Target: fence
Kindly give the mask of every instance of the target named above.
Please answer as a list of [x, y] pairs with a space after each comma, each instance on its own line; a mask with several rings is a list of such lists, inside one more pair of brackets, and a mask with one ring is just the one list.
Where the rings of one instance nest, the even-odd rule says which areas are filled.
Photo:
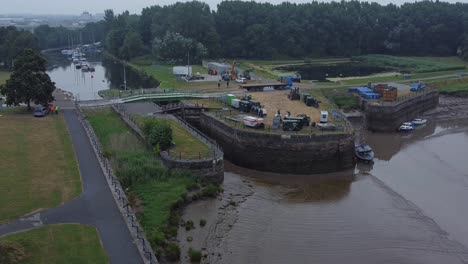
[[374, 104], [386, 106], [393, 106], [404, 102], [413, 98], [431, 93], [435, 91], [436, 91], [436, 89], [428, 87], [427, 87], [420, 91], [411, 92], [403, 96], [399, 96], [395, 101], [385, 101], [378, 99], [380, 100], [370, 100], [366, 99], [370, 104]]
[[128, 201], [126, 195], [112, 169], [110, 161], [106, 158], [103, 155], [102, 149], [98, 139], [92, 127], [77, 104], [76, 105], [76, 112], [79, 119], [84, 128], [94, 150], [102, 169], [113, 195], [117, 205], [132, 235], [145, 263], [158, 263], [150, 244], [147, 240], [143, 231], [138, 222], [135, 214]]
[[[216, 160], [223, 157], [223, 153], [219, 145], [214, 141], [205, 135], [197, 129], [183, 120], [175, 117], [172, 115], [161, 115], [156, 117], [171, 119], [177, 123], [188, 132], [201, 141], [205, 144], [209, 146], [210, 150], [208, 151], [202, 151], [184, 152], [169, 150], [167, 152], [171, 158], [175, 159], [184, 160], [199, 160], [214, 159]], [[144, 136], [137, 124], [141, 121], [134, 115], [129, 115], [126, 111], [125, 105], [121, 104], [113, 105], [114, 109], [118, 111], [122, 117], [127, 119], [131, 122], [128, 122], [132, 129], [138, 133], [140, 137], [144, 138]], [[168, 108], [175, 107], [182, 107], [178, 104], [171, 104]]]

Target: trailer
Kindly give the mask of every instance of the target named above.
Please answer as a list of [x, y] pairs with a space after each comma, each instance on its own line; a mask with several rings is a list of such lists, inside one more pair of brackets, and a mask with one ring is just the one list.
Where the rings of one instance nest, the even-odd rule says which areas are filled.
[[243, 121], [244, 125], [249, 127], [259, 129], [264, 128], [264, 120], [263, 118], [259, 118], [251, 116], [245, 116], [243, 119]]
[[287, 84], [281, 83], [265, 83], [261, 84], [243, 84], [239, 85], [240, 90], [241, 89], [245, 89], [250, 92], [259, 92], [263, 91], [280, 90], [284, 90], [288, 88]]

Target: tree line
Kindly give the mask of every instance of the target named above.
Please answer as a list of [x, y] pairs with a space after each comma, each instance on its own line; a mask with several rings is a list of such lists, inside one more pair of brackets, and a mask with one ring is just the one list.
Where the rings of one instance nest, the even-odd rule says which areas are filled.
[[[407, 3], [400, 6], [356, 1], [346, 1], [325, 3], [316, 1], [304, 4], [284, 3], [277, 5], [266, 3], [235, 1], [224, 1], [219, 4], [216, 11], [211, 11], [206, 3], [193, 1], [164, 6], [155, 6], [144, 8], [139, 16], [118, 16], [116, 20], [123, 19], [119, 23], [127, 24], [126, 28], [134, 33], [142, 52], [146, 54], [152, 53], [157, 59], [184, 59], [189, 49], [191, 54], [214, 58], [219, 57], [268, 59], [273, 58], [299, 58], [317, 56], [348, 56], [377, 53], [399, 55], [433, 55], [438, 56], [459, 55], [468, 59], [468, 4], [460, 3], [453, 4], [437, 1], [425, 1], [414, 3]], [[107, 44], [122, 47], [126, 45], [122, 37], [120, 40], [108, 39]], [[123, 29], [120, 24], [117, 28], [110, 26], [116, 30]]]
[[127, 12], [116, 14], [111, 10], [106, 10], [104, 21], [88, 24], [78, 31], [42, 26], [36, 29], [34, 34], [41, 48], [45, 48], [69, 43], [70, 37], [88, 40], [101, 41], [105, 44], [106, 50], [122, 59], [128, 60], [141, 55], [152, 55], [154, 59], [175, 62], [186, 61], [188, 55], [191, 61], [199, 61], [203, 58], [216, 58], [221, 57], [254, 59], [288, 58], [299, 58], [321, 56], [349, 56], [366, 54], [419, 55], [452, 56], [456, 54], [468, 60], [468, 4], [464, 3], [450, 4], [436, 0], [404, 4], [400, 6], [356, 1], [347, 1], [324, 3], [315, 1], [303, 4], [286, 3], [276, 4], [236, 1], [222, 1], [214, 12], [206, 3], [194, 1], [163, 6], [152, 6], [143, 9], [140, 15], [132, 15]]

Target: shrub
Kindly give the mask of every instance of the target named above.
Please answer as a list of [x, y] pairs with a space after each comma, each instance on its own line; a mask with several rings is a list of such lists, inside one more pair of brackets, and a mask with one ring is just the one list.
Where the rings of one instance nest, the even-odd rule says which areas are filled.
[[170, 261], [176, 261], [180, 259], [180, 250], [179, 246], [175, 243], [170, 242], [166, 247], [164, 251], [165, 253], [165, 257]]
[[195, 228], [194, 222], [191, 220], [187, 220], [185, 224], [185, 228], [187, 232], [188, 231]]
[[163, 120], [153, 119], [146, 119], [143, 124], [142, 130], [148, 142], [153, 149], [157, 146], [162, 150], [164, 150], [170, 147], [172, 143], [172, 129], [170, 125], [167, 121]]
[[216, 197], [221, 190], [220, 187], [212, 184], [209, 184], [208, 186], [203, 189], [202, 194], [203, 197]]
[[0, 263], [5, 264], [13, 264], [18, 263], [23, 259], [26, 257], [25, 251], [22, 245], [19, 244], [15, 242], [0, 242]]
[[206, 220], [204, 219], [200, 219], [199, 225], [202, 227], [204, 227], [206, 224]]
[[188, 252], [190, 257], [190, 261], [193, 262], [200, 262], [201, 260], [202, 255], [200, 251], [195, 250], [190, 247]]

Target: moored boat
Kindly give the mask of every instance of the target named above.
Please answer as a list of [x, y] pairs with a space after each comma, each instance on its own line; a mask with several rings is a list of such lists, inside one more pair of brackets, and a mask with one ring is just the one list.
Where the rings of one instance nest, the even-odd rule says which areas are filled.
[[412, 122], [412, 124], [417, 126], [426, 124], [427, 122], [427, 120], [426, 119], [422, 119], [417, 118], [416, 120], [415, 118]]
[[399, 127], [399, 131], [406, 132], [414, 130], [414, 127], [412, 123], [410, 122], [406, 122], [404, 123]]
[[363, 144], [359, 145], [356, 145], [355, 148], [355, 154], [358, 159], [366, 162], [370, 162], [373, 161], [374, 157], [374, 153], [371, 147], [367, 144]]

